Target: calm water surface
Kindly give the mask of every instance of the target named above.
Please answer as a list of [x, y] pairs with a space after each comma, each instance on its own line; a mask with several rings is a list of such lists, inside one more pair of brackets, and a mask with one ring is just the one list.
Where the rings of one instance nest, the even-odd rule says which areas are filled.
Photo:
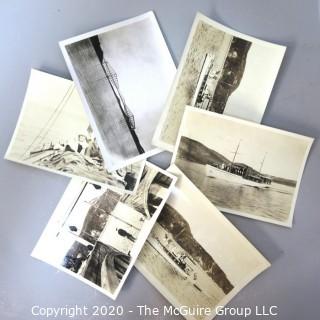
[[[161, 254], [152, 247], [148, 241], [146, 241], [144, 246], [139, 255], [138, 262], [146, 273], [148, 275], [159, 284], [163, 292], [164, 290], [164, 295], [167, 299], [171, 296], [175, 301], [175, 306], [181, 306], [185, 305], [191, 308], [202, 307], [208, 307], [214, 309], [218, 304], [221, 298], [217, 300], [215, 297], [197, 289], [192, 283], [192, 282], [184, 278]], [[215, 292], [217, 286], [212, 280], [207, 283], [208, 287], [213, 286], [212, 291]], [[204, 320], [206, 316], [195, 316], [194, 318], [198, 320]], [[137, 268], [141, 271], [143, 269]], [[202, 276], [199, 273], [198, 276]]]
[[295, 188], [279, 184], [273, 183], [270, 188], [261, 189], [253, 187], [241, 185], [237, 185], [223, 180], [210, 177], [207, 177], [205, 173], [205, 166], [176, 158], [176, 164], [186, 175], [208, 198], [212, 203], [219, 207], [239, 211], [245, 213], [267, 218], [275, 219], [282, 222], [286, 221], [289, 215], [294, 192]]

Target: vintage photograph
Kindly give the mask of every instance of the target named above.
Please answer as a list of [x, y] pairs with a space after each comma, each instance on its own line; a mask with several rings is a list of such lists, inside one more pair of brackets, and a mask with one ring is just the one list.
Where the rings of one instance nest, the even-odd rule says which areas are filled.
[[96, 136], [107, 168], [112, 171], [141, 160], [161, 151], [152, 145], [152, 137], [165, 104], [166, 99], [176, 71], [175, 66], [156, 19], [152, 11], [140, 16], [100, 29], [60, 42], [61, 48], [68, 67], [79, 92]]
[[202, 109], [218, 113], [225, 114], [260, 123], [262, 118], [280, 67], [285, 51], [285, 47], [267, 42], [242, 34], [224, 26], [198, 13], [193, 24], [177, 73], [175, 80], [166, 103], [166, 107], [162, 115], [153, 139], [154, 144], [169, 151], [173, 151], [185, 106], [190, 105]]
[[90, 182], [108, 185], [118, 189], [130, 192], [134, 191], [138, 184], [144, 165], [143, 161], [132, 164], [112, 172], [106, 170], [102, 156], [84, 110], [79, 96], [72, 81], [61, 78], [32, 68], [27, 90], [20, 115], [10, 144], [6, 153], [5, 158], [12, 161], [72, 177], [79, 177]]
[[172, 161], [208, 198], [215, 205], [223, 211], [289, 227], [292, 227], [293, 214], [301, 178], [313, 139], [308, 137], [238, 119], [187, 106], [183, 117], [176, 148]]
[[71, 274], [102, 292], [115, 300], [117, 296], [155, 222], [175, 183], [176, 177], [149, 163], [146, 163], [137, 191], [133, 194], [122, 194], [107, 188], [73, 179], [64, 194], [45, 230], [32, 253], [32, 256]]
[[150, 281], [173, 306], [177, 308], [184, 306], [191, 308], [207, 307], [212, 309], [211, 315], [207, 317], [189, 314], [186, 318], [196, 320], [212, 319], [215, 314], [215, 307], [223, 306], [248, 283], [271, 265], [248, 241], [206, 198], [174, 165], [167, 170], [178, 176], [177, 182], [142, 250], [135, 265], [140, 272]]

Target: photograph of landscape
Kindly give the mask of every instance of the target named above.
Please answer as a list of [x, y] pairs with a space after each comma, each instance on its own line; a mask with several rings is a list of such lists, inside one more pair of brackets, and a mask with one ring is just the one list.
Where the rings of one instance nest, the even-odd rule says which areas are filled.
[[176, 77], [167, 100], [166, 107], [162, 115], [153, 139], [156, 145], [169, 151], [173, 151], [184, 111], [186, 105], [221, 114], [225, 114], [260, 123], [264, 113], [285, 52], [285, 47], [257, 39], [235, 31], [220, 24], [199, 13], [195, 19], [178, 68]]
[[200, 315], [191, 315], [185, 317], [189, 319], [212, 319], [215, 313], [215, 306], [226, 304], [240, 289], [270, 265], [264, 258], [223, 216], [190, 181], [177, 168], [169, 167], [170, 171], [179, 177], [177, 184], [164, 207], [137, 260], [136, 267], [175, 307], [186, 306], [190, 308], [195, 307], [207, 307], [212, 310], [211, 315], [207, 317]]
[[[307, 156], [312, 143], [312, 139], [283, 131], [258, 125], [245, 121], [190, 107], [187, 107], [180, 131], [179, 140], [173, 161], [198, 188], [207, 196], [210, 201], [224, 211], [291, 227], [293, 213], [300, 180]], [[201, 122], [201, 128], [197, 124]]]

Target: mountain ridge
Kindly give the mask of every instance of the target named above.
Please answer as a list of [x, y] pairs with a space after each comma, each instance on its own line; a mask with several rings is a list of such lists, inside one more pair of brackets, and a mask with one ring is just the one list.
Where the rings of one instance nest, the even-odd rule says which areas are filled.
[[157, 222], [168, 232], [172, 235], [174, 239], [185, 251], [189, 253], [192, 257], [203, 269], [207, 273], [210, 278], [214, 280], [217, 284], [226, 294], [230, 292], [233, 288], [233, 286], [223, 271], [210, 255], [196, 240], [193, 236], [190, 227], [188, 223], [173, 207], [166, 203], [159, 217]]

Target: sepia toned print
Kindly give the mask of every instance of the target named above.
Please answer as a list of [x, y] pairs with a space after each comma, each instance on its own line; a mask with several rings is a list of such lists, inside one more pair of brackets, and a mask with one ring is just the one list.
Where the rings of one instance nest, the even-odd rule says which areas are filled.
[[190, 107], [186, 109], [180, 130], [177, 146], [172, 160], [197, 187], [207, 196], [210, 201], [223, 211], [237, 214], [252, 218], [285, 226], [291, 227], [295, 204], [304, 167], [313, 139], [307, 137], [242, 120]]
[[90, 182], [104, 184], [131, 193], [136, 187], [140, 178], [144, 163], [136, 163], [113, 172], [107, 171], [100, 151], [84, 110], [80, 99], [73, 82], [47, 73], [32, 69], [26, 94], [17, 125], [10, 144], [6, 153], [5, 158], [12, 161], [72, 177], [77, 176]]
[[250, 120], [256, 122], [260, 122], [263, 116], [273, 86], [285, 52], [285, 47], [259, 40], [245, 35], [228, 28], [198, 13], [192, 28], [172, 87], [162, 116], [153, 139], [155, 145], [173, 152], [185, 106], [191, 105], [197, 108]]
[[168, 170], [178, 176], [178, 181], [162, 211], [143, 248], [136, 263], [138, 269], [164, 296], [174, 307], [179, 308], [183, 306], [191, 308], [208, 308], [212, 310], [210, 316], [188, 314], [185, 318], [198, 320], [211, 319], [215, 314], [215, 307], [223, 306], [249, 282], [269, 266], [268, 262], [232, 225], [176, 167], [171, 166]]
[[122, 194], [98, 185], [90, 184], [73, 180], [67, 189], [38, 243], [33, 251], [32, 256], [50, 264], [74, 276], [97, 289], [113, 299], [117, 296], [164, 204], [177, 178], [153, 165], [146, 163], [136, 194]]
[[114, 170], [143, 159], [160, 152], [160, 150], [151, 145], [151, 141], [176, 70], [173, 62], [153, 12], [149, 13], [63, 41], [60, 44], [69, 69], [81, 96], [90, 120], [93, 129], [97, 137], [108, 170]]

